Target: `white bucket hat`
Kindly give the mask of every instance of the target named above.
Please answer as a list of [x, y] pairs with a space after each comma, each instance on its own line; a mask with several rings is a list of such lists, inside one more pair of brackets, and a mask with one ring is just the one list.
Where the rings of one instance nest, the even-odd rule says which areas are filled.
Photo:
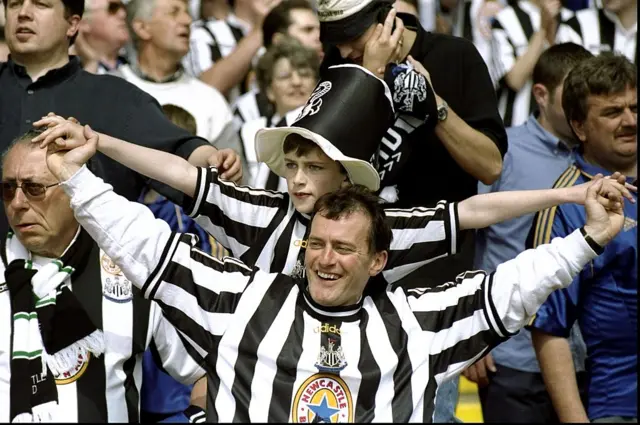
[[394, 108], [389, 88], [385, 82], [364, 68], [350, 64], [329, 67], [321, 82], [317, 86], [296, 120], [291, 126], [261, 129], [257, 132], [255, 142], [256, 156], [259, 161], [266, 163], [272, 171], [281, 177], [285, 177], [285, 167], [283, 147], [286, 137], [291, 134], [297, 134], [317, 144], [328, 157], [341, 163], [347, 172], [351, 183], [362, 185], [376, 192], [380, 186], [380, 177], [372, 162], [376, 162], [380, 142], [394, 120]]

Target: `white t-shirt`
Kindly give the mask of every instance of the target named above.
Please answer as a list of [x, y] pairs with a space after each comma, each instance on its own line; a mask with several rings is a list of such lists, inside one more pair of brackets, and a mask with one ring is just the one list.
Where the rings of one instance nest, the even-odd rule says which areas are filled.
[[230, 107], [222, 94], [214, 88], [187, 74], [183, 73], [177, 80], [163, 83], [157, 83], [142, 78], [135, 73], [129, 65], [123, 65], [118, 70], [118, 75], [154, 97], [161, 105], [172, 104], [181, 107], [194, 116], [197, 126], [197, 135], [213, 142], [220, 135], [227, 125], [232, 123], [233, 117]]

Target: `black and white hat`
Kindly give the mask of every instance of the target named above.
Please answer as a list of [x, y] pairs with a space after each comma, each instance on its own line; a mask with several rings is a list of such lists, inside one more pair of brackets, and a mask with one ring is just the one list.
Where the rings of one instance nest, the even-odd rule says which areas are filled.
[[380, 141], [394, 120], [394, 107], [389, 88], [385, 82], [364, 68], [350, 64], [331, 66], [317, 86], [294, 123], [287, 127], [261, 129], [256, 133], [255, 145], [257, 160], [265, 163], [279, 176], [285, 176], [285, 167], [283, 147], [285, 138], [291, 134], [297, 134], [317, 144], [328, 157], [341, 163], [346, 170], [352, 183], [363, 185], [374, 191], [378, 191], [380, 184], [379, 175], [372, 162], [376, 162]]
[[386, 17], [386, 13], [391, 10], [394, 0], [318, 0], [317, 12], [320, 23], [320, 37], [322, 42], [334, 45], [351, 41], [361, 36], [375, 23], [380, 22], [381, 18]]

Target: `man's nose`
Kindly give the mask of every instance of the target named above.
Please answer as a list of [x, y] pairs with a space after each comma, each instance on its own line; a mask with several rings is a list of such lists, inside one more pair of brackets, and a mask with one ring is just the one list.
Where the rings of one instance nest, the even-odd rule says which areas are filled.
[[15, 194], [13, 198], [10, 203], [10, 205], [12, 208], [17, 210], [22, 209], [28, 208], [28, 200], [23, 191], [22, 188], [16, 188]]
[[18, 17], [21, 18], [31, 18], [32, 16], [32, 12], [33, 6], [31, 2], [32, 1], [24, 1], [21, 6], [19, 10]]
[[630, 108], [625, 108], [624, 115], [623, 113], [622, 125], [626, 127], [637, 127], [637, 112], [633, 112]]
[[335, 262], [335, 254], [332, 248], [328, 246], [325, 246], [319, 258], [319, 264], [324, 266], [333, 265]]

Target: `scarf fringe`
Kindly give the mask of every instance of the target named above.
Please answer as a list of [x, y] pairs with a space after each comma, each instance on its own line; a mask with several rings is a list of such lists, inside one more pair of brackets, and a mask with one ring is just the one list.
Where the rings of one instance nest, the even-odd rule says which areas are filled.
[[97, 357], [105, 352], [104, 336], [102, 330], [96, 330], [89, 335], [52, 355], [47, 353], [46, 360], [47, 364], [52, 373], [57, 376], [71, 370], [77, 365], [79, 358], [83, 352], [90, 352]]
[[57, 402], [48, 402], [43, 404], [32, 407], [32, 413], [22, 413], [18, 415], [13, 419], [12, 423], [22, 423], [55, 422], [56, 414], [58, 407]]

